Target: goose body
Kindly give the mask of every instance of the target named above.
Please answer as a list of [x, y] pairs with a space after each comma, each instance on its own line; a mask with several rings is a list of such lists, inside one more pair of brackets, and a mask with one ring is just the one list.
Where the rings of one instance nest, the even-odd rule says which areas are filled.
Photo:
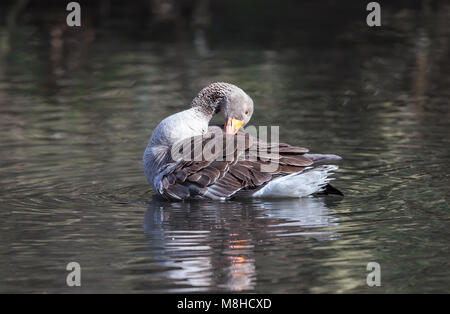
[[[154, 130], [143, 155], [143, 167], [148, 182], [159, 195], [169, 200], [204, 199], [221, 200], [233, 197], [304, 197], [324, 190], [330, 180], [329, 174], [338, 167], [334, 165], [316, 165], [320, 163], [341, 160], [338, 155], [308, 154], [308, 149], [281, 143], [268, 143], [249, 134], [239, 128], [248, 122], [253, 112], [253, 100], [243, 91], [234, 85], [226, 83], [213, 83], [204, 88], [193, 101], [191, 108], [172, 115], [164, 119]], [[220, 111], [227, 121], [224, 132], [221, 127], [209, 125], [212, 116]]]

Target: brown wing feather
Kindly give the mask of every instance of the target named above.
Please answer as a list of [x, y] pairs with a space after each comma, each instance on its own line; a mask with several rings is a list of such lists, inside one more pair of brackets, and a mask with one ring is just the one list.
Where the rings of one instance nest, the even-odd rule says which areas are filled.
[[[160, 182], [162, 195], [170, 199], [202, 198], [215, 199], [229, 198], [240, 191], [247, 195], [261, 188], [271, 180], [279, 176], [302, 171], [308, 166], [312, 165], [315, 160], [319, 160], [319, 155], [309, 155], [315, 158], [308, 157], [308, 149], [283, 143], [268, 143], [252, 137], [248, 134], [240, 131], [236, 136], [229, 135], [221, 133], [217, 127], [211, 127], [210, 131], [214, 130], [214, 135], [210, 134], [187, 139], [192, 145], [200, 143], [204, 149], [200, 161], [179, 160], [174, 168], [163, 176]], [[270, 171], [266, 171], [264, 167], [272, 162], [278, 163], [276, 167], [271, 167]], [[198, 159], [199, 153], [190, 154]], [[204, 160], [207, 152], [210, 160]]]

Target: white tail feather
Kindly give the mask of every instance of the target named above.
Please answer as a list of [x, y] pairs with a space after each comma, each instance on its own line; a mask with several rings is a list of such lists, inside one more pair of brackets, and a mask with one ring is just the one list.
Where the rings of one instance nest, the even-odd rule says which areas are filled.
[[328, 177], [331, 173], [331, 171], [337, 170], [339, 166], [333, 165], [323, 165], [313, 168], [308, 168], [300, 172], [277, 178], [269, 183], [261, 189], [254, 193], [253, 197], [281, 198], [286, 197], [295, 197], [295, 198], [307, 196], [322, 191], [327, 183], [334, 179]]

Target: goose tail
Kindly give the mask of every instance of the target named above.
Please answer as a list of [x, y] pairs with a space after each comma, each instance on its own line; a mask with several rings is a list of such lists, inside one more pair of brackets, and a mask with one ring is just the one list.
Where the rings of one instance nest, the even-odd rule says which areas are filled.
[[261, 198], [285, 198], [289, 197], [294, 198], [304, 197], [312, 194], [326, 191], [327, 187], [334, 178], [329, 177], [333, 171], [337, 170], [339, 166], [333, 165], [319, 165], [321, 166], [307, 168], [302, 171], [277, 178], [270, 182], [251, 196]]

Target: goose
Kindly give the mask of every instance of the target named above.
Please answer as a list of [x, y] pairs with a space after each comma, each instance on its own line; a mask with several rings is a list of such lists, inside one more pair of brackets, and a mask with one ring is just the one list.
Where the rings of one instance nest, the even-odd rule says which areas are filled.
[[[161, 121], [152, 133], [142, 158], [144, 171], [147, 180], [157, 194], [168, 200], [183, 200], [196, 199], [223, 200], [240, 197], [253, 198], [269, 198], [302, 197], [329, 190], [340, 192], [329, 185], [331, 172], [339, 168], [335, 165], [326, 165], [322, 163], [342, 160], [339, 156], [331, 154], [310, 154], [308, 149], [283, 143], [267, 142], [242, 129], [250, 120], [254, 110], [253, 100], [240, 88], [230, 83], [216, 82], [204, 87], [193, 100], [189, 109], [171, 115]], [[225, 122], [223, 126], [210, 125], [211, 118], [220, 111], [223, 115]]]

